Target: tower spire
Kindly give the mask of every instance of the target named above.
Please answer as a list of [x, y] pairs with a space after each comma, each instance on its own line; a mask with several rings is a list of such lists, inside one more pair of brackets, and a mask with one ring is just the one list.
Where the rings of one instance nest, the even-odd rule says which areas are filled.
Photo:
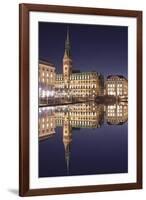
[[66, 38], [67, 43], [70, 43], [69, 38], [69, 27], [67, 27], [67, 40]]
[[70, 144], [64, 144], [65, 150], [65, 158], [66, 164], [67, 174], [69, 174], [70, 162]]
[[69, 34], [69, 27], [67, 27], [67, 34], [65, 42], [65, 54], [63, 54], [68, 56], [68, 58], [71, 58], [71, 48]]
[[67, 27], [67, 33], [65, 43], [65, 48], [63, 60], [63, 73], [65, 85], [64, 86], [65, 88], [69, 88], [70, 76], [72, 72], [72, 63], [71, 52], [71, 48], [69, 34], [69, 27]]

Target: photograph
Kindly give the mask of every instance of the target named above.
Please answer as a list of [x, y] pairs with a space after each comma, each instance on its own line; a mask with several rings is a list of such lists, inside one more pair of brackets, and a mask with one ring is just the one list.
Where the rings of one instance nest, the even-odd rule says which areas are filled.
[[65, 6], [36, 4], [20, 4], [19, 9], [19, 50], [19, 78], [20, 109], [19, 128], [20, 132], [19, 147], [19, 196], [49, 195], [60, 194], [80, 193], [122, 190], [142, 189], [142, 11], [138, 10], [123, 10], [119, 9]]
[[38, 29], [38, 59], [38, 103], [38, 131], [39, 151], [38, 160], [39, 168], [38, 177], [48, 177], [105, 174], [128, 173], [128, 26], [122, 26], [100, 25], [65, 23], [59, 23], [39, 22]]

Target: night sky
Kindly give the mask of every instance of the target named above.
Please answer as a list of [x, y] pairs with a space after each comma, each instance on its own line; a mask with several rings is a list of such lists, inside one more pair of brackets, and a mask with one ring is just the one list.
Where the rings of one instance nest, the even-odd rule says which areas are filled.
[[128, 64], [128, 27], [118, 26], [112, 26], [90, 25], [73, 24], [57, 23], [39, 22], [39, 59], [45, 60], [51, 62], [55, 65], [57, 73], [62, 73], [62, 61], [64, 53], [67, 28], [68, 26], [69, 28], [72, 58], [73, 62], [73, 69], [83, 71], [96, 71], [102, 73], [105, 77], [111, 74], [117, 74], [125, 76], [127, 78], [128, 74], [127, 70]]

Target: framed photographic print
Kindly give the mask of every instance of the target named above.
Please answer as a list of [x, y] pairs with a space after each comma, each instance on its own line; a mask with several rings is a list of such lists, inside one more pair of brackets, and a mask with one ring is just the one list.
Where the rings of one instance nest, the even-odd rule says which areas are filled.
[[102, 191], [137, 189], [142, 189], [142, 11], [122, 10], [95, 8], [29, 4], [20, 4], [19, 8], [20, 10], [20, 49], [19, 53], [20, 63], [20, 76], [19, 80], [20, 96], [20, 138], [19, 142], [20, 146], [19, 153], [19, 192], [20, 196], [47, 195], [70, 193], [95, 192]]

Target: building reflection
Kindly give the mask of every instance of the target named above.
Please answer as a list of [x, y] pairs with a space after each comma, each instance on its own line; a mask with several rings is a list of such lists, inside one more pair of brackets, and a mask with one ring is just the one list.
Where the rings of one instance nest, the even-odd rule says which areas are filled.
[[107, 124], [112, 125], [121, 125], [127, 121], [128, 117], [128, 103], [124, 102], [126, 103], [121, 102], [120, 104], [108, 105], [106, 106], [106, 110], [105, 119], [107, 123]]
[[101, 126], [103, 122], [104, 114], [104, 106], [102, 105], [98, 105], [93, 102], [85, 102], [87, 103], [78, 104], [74, 104], [62, 107], [65, 109], [60, 109], [60, 107], [58, 107], [58, 111], [55, 112], [56, 118], [56, 125], [59, 126], [63, 126], [63, 122], [65, 119], [66, 112], [68, 112], [68, 116], [69, 122], [71, 127], [76, 128], [97, 128]]
[[108, 124], [109, 125], [121, 125], [128, 121], [128, 104], [125, 102], [117, 104], [111, 105], [96, 104], [96, 103], [92, 101], [93, 102], [89, 102], [77, 104], [72, 104], [63, 106], [49, 107], [45, 107], [39, 108], [39, 123], [38, 127], [39, 133], [39, 140], [42, 140], [55, 136], [55, 129], [58, 127], [62, 127], [62, 131], [63, 135], [62, 134], [62, 139], [64, 146], [65, 157], [66, 163], [67, 172], [69, 175], [70, 154], [71, 150], [72, 136], [72, 132], [74, 128], [99, 128], [103, 126], [104, 126], [104, 122]]
[[64, 116], [63, 127], [63, 141], [65, 153], [65, 158], [66, 162], [67, 172], [69, 175], [69, 170], [70, 152], [71, 148], [72, 136], [72, 128], [70, 122], [70, 116], [69, 112], [65, 112]]
[[49, 109], [49, 110], [45, 108], [41, 108], [43, 109], [39, 109], [38, 127], [39, 137], [40, 139], [44, 139], [54, 135], [55, 133], [55, 129], [56, 125], [55, 120], [55, 112], [53, 110]]

